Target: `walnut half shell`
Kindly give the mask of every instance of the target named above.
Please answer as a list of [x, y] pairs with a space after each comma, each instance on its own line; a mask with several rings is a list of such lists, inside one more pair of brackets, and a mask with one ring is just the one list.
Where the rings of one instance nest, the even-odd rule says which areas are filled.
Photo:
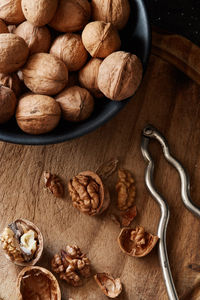
[[150, 233], [146, 232], [143, 227], [139, 226], [138, 225], [135, 229], [131, 228], [123, 228], [120, 233], [118, 239], [118, 241], [121, 251], [131, 256], [136, 257], [143, 257], [150, 253], [156, 244], [159, 238]]
[[29, 221], [24, 219], [17, 219], [17, 220], [8, 225], [1, 234], [0, 241], [5, 254], [6, 258], [11, 261], [15, 264], [21, 266], [32, 266], [36, 264], [40, 258], [42, 254], [43, 250], [43, 237], [39, 229], [36, 225]]
[[105, 295], [111, 298], [115, 298], [119, 296], [122, 290], [122, 285], [120, 279], [121, 278], [114, 279], [111, 274], [105, 273], [97, 273], [94, 277], [95, 280]]
[[59, 285], [56, 279], [51, 272], [44, 268], [43, 268], [37, 266], [33, 267], [27, 267], [25, 268], [19, 273], [17, 283], [18, 300], [29, 300], [34, 299], [47, 300], [61, 300], [61, 294]]

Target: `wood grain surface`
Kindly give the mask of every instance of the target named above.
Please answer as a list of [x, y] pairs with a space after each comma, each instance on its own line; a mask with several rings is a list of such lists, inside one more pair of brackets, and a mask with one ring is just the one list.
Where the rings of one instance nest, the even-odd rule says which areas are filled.
[[[61, 176], [65, 184], [74, 175], [81, 171], [89, 169], [94, 170], [103, 162], [117, 156], [120, 160], [120, 165], [132, 171], [135, 177], [137, 190], [136, 204], [139, 212], [132, 226], [139, 224], [143, 226], [152, 233], [156, 234], [160, 214], [158, 206], [150, 196], [144, 184], [145, 163], [141, 154], [140, 146], [142, 129], [147, 123], [151, 123], [159, 129], [167, 138], [173, 153], [183, 164], [187, 169], [190, 175], [192, 189], [191, 193], [195, 203], [200, 206], [200, 98], [200, 87], [169, 63], [152, 54], [149, 66], [142, 85], [134, 99], [113, 119], [105, 125], [94, 132], [78, 139], [57, 145], [43, 146], [24, 146], [0, 143], [0, 231], [13, 220], [20, 217], [26, 218], [34, 222], [41, 230], [44, 236], [44, 255], [39, 265], [49, 269], [52, 256], [67, 244], [77, 243], [83, 251], [90, 258], [94, 272], [110, 272], [115, 276], [121, 278], [123, 285], [123, 292], [118, 299], [123, 300], [164, 300], [168, 299], [163, 281], [156, 248], [151, 254], [141, 259], [130, 258], [121, 252], [116, 241], [120, 229], [110, 218], [110, 213], [115, 209], [116, 201], [115, 186], [116, 174], [110, 177], [107, 183], [111, 193], [112, 203], [108, 211], [99, 217], [89, 217], [82, 214], [73, 207], [67, 193], [64, 199], [56, 199], [44, 189], [43, 176], [43, 171], [48, 170]], [[167, 235], [168, 253], [174, 279], [180, 299], [185, 300], [200, 299], [200, 238], [199, 229], [200, 221], [185, 209], [180, 197], [180, 181], [177, 173], [164, 159], [159, 145], [154, 141], [151, 146], [152, 155], [156, 162], [155, 177], [155, 185], [165, 197], [169, 203], [171, 214]], [[5, 300], [16, 299], [15, 289], [16, 281], [20, 268], [7, 261], [1, 249], [0, 254], [0, 298]], [[73, 288], [59, 280], [62, 292], [62, 299], [66, 300], [71, 297], [75, 300], [101, 300], [106, 299], [92, 278], [83, 287]]]

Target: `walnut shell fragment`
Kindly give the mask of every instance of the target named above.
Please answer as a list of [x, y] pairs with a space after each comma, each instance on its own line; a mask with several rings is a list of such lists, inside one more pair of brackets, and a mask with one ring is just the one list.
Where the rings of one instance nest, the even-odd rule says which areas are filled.
[[55, 273], [59, 274], [60, 279], [64, 280], [69, 284], [73, 286], [79, 286], [83, 285], [83, 278], [87, 278], [90, 277], [91, 273], [90, 262], [86, 255], [82, 253], [80, 249], [77, 245], [72, 245], [74, 246], [67, 245], [65, 250], [61, 250], [59, 254], [55, 254], [53, 258], [51, 263], [52, 269]]
[[88, 215], [92, 216], [100, 214], [108, 208], [110, 202], [110, 198], [109, 193], [107, 189], [103, 183], [100, 177], [95, 173], [91, 171], [85, 171], [80, 173], [69, 181], [68, 185], [68, 189], [72, 200], [73, 206], [82, 212]]
[[0, 239], [6, 258], [11, 261], [15, 264], [21, 266], [32, 266], [36, 264], [40, 258], [42, 254], [43, 250], [43, 238], [42, 234], [37, 226], [31, 222], [25, 219], [17, 219], [12, 223], [7, 226], [2, 233]]
[[0, 85], [6, 86], [7, 87], [11, 89], [14, 93], [17, 98], [21, 93], [22, 87], [22, 83], [17, 74], [16, 73], [6, 74], [0, 73]]
[[118, 194], [117, 200], [118, 202], [118, 209], [124, 211], [133, 206], [135, 199], [136, 192], [135, 183], [133, 176], [128, 170], [120, 169], [118, 171], [118, 181], [116, 185], [116, 190]]
[[60, 288], [58, 282], [52, 273], [46, 269], [36, 266], [32, 267], [27, 267], [25, 268], [19, 273], [17, 281], [17, 295], [19, 300], [28, 300], [33, 299], [48, 300], [52, 299], [53, 300], [61, 300], [61, 293]]
[[143, 257], [150, 253], [156, 244], [159, 238], [150, 233], [146, 232], [143, 227], [139, 226], [138, 225], [135, 229], [131, 228], [123, 228], [120, 233], [118, 239], [119, 246], [122, 251], [130, 256], [137, 257]]
[[119, 296], [122, 290], [122, 285], [120, 279], [121, 278], [114, 279], [111, 274], [105, 273], [97, 273], [94, 277], [94, 278], [98, 285], [106, 296], [110, 298], [115, 298]]
[[63, 197], [64, 193], [64, 188], [63, 184], [61, 180], [57, 175], [49, 173], [51, 172], [44, 172], [44, 177], [45, 185], [51, 192], [55, 197]]

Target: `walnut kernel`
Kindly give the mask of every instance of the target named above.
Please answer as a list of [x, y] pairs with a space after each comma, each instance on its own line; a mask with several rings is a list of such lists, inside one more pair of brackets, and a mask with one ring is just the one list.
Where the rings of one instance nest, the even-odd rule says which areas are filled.
[[63, 197], [64, 193], [64, 188], [61, 180], [57, 175], [53, 174], [50, 173], [45, 171], [44, 174], [45, 185], [51, 192], [55, 197]]

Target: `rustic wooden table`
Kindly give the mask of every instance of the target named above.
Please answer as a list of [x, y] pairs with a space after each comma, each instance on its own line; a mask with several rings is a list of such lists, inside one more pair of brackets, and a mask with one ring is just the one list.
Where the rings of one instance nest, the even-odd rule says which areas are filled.
[[[116, 177], [112, 176], [108, 181], [112, 199], [112, 204], [107, 213], [100, 217], [89, 217], [82, 214], [73, 208], [68, 195], [63, 199], [56, 199], [43, 188], [43, 171], [48, 170], [61, 176], [66, 184], [70, 177], [83, 170], [94, 170], [103, 162], [113, 157], [118, 157], [122, 166], [132, 171], [135, 177], [137, 190], [136, 204], [139, 213], [132, 225], [140, 224], [156, 235], [159, 218], [159, 208], [147, 191], [144, 182], [144, 175], [145, 163], [142, 157], [140, 147], [141, 131], [146, 124], [150, 123], [157, 127], [167, 138], [175, 155], [187, 169], [190, 175], [192, 188], [191, 194], [196, 204], [200, 205], [200, 171], [200, 87], [194, 80], [198, 81], [198, 65], [199, 59], [191, 66], [190, 62], [194, 60], [192, 46], [187, 54], [180, 55], [172, 54], [175, 44], [167, 42], [166, 46], [168, 55], [174, 59], [168, 60], [163, 53], [162, 47], [158, 45], [161, 39], [155, 34], [153, 51], [147, 72], [141, 87], [136, 96], [116, 117], [98, 130], [78, 139], [57, 145], [32, 147], [0, 143], [0, 192], [1, 196], [0, 207], [0, 231], [13, 220], [19, 217], [27, 218], [35, 223], [41, 230], [44, 236], [45, 243], [44, 255], [39, 265], [50, 268], [50, 261], [54, 253], [67, 244], [77, 243], [90, 259], [94, 270], [99, 272], [106, 271], [121, 278], [124, 288], [119, 300], [166, 300], [167, 296], [158, 259], [157, 249], [143, 259], [134, 259], [121, 253], [116, 241], [119, 231], [118, 226], [112, 222], [109, 216], [115, 206], [116, 196], [114, 190]], [[179, 295], [182, 300], [200, 299], [200, 242], [199, 227], [200, 221], [185, 209], [180, 198], [180, 182], [176, 171], [165, 162], [159, 145], [153, 143], [151, 150], [156, 163], [155, 178], [156, 185], [169, 202], [171, 214], [167, 236], [168, 252], [175, 284]], [[7, 299], [16, 299], [15, 287], [17, 275], [20, 269], [6, 259], [0, 250], [0, 298]], [[64, 282], [59, 281], [62, 291], [62, 299], [67, 300], [70, 296], [75, 300], [83, 300], [106, 299], [92, 278], [81, 288], [71, 288]], [[172, 62], [180, 68], [177, 61], [186, 67], [184, 71], [190, 75], [191, 69], [196, 71], [193, 81], [171, 64]], [[163, 60], [162, 55], [171, 63]]]

